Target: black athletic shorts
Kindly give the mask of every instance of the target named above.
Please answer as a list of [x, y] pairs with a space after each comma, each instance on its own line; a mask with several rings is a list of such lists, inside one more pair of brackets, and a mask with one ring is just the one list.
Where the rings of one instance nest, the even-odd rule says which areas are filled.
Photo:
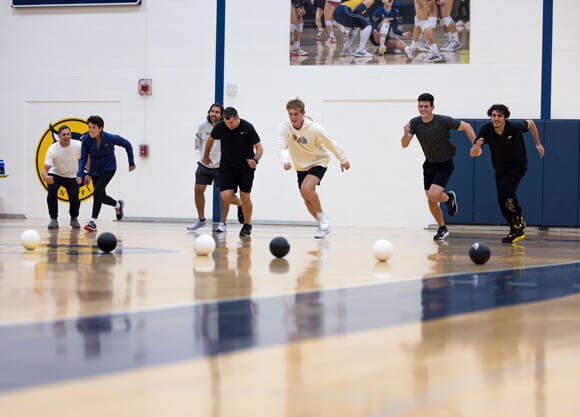
[[255, 170], [249, 167], [245, 168], [233, 168], [221, 167], [219, 171], [219, 187], [220, 191], [227, 190], [234, 190], [235, 193], [238, 186], [241, 192], [251, 193], [254, 178]]
[[298, 183], [299, 188], [300, 188], [302, 183], [307, 175], [313, 175], [319, 178], [319, 185], [321, 181], [326, 172], [327, 168], [322, 166], [315, 166], [306, 171], [297, 171]]
[[219, 180], [218, 182], [219, 174], [219, 168], [209, 168], [205, 166], [198, 162], [198, 166], [195, 175], [195, 184], [210, 185], [215, 181], [217, 186], [219, 187]]
[[438, 163], [425, 161], [423, 165], [424, 189], [428, 190], [432, 184], [435, 184], [445, 188], [448, 182], [454, 169], [453, 159], [450, 159], [444, 162]]
[[325, 5], [325, 0], [315, 0], [314, 3], [315, 7], [317, 8], [324, 9]]

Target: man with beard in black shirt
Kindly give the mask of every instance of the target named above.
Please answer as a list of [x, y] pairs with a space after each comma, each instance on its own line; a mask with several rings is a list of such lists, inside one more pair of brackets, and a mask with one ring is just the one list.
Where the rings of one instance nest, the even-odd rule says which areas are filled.
[[[532, 135], [540, 158], [544, 157], [544, 149], [540, 141], [537, 128], [533, 120], [509, 121], [510, 113], [508, 107], [502, 104], [494, 104], [488, 109], [487, 114], [492, 121], [484, 125], [479, 131], [477, 140], [471, 149], [480, 149], [486, 144], [490, 147], [492, 164], [495, 171], [495, 177], [498, 201], [501, 212], [511, 228], [508, 235], [502, 239], [502, 243], [514, 243], [525, 238], [526, 225], [516, 193], [519, 184], [527, 170], [527, 157], [523, 134], [529, 131]], [[474, 151], [472, 155], [478, 156], [482, 153]]]

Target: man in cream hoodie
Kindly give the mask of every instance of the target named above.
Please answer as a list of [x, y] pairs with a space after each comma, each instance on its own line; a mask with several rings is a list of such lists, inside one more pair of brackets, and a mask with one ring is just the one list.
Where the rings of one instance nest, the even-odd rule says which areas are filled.
[[310, 117], [305, 115], [305, 104], [300, 98], [289, 100], [286, 107], [290, 121], [285, 121], [281, 127], [279, 145], [279, 152], [283, 168], [289, 171], [293, 166], [297, 173], [299, 189], [308, 211], [317, 220], [318, 228], [315, 234], [315, 238], [324, 238], [330, 231], [330, 223], [328, 217], [322, 208], [316, 188], [320, 183], [327, 169], [330, 158], [329, 151], [333, 153], [340, 163], [341, 171], [348, 170], [350, 165], [341, 146], [331, 139], [327, 131]]

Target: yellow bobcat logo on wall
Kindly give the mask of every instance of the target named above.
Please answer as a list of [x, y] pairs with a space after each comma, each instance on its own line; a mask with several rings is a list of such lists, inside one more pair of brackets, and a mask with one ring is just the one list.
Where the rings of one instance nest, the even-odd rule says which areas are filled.
[[[48, 191], [48, 187], [42, 176], [42, 169], [44, 165], [45, 156], [48, 149], [52, 144], [58, 141], [57, 130], [63, 125], [68, 126], [71, 130], [72, 136], [71, 140], [80, 140], [81, 136], [88, 131], [88, 125], [86, 120], [77, 118], [62, 119], [54, 123], [50, 122], [48, 127], [41, 137], [36, 150], [35, 161], [37, 177], [46, 191]], [[81, 186], [79, 192], [79, 199], [82, 201], [90, 198], [93, 194], [94, 190], [92, 182]], [[62, 201], [69, 201], [65, 187], [60, 187], [58, 193], [58, 199]]]

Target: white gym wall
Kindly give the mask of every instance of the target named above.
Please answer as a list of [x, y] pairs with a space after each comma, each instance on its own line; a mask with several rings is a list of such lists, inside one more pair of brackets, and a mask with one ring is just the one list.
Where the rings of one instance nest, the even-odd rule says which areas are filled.
[[[305, 100], [308, 112], [325, 126], [345, 149], [353, 168], [344, 174], [334, 159], [320, 189], [324, 206], [334, 225], [423, 227], [432, 222], [422, 189], [421, 176], [422, 154], [416, 141], [404, 151], [399, 145], [403, 125], [416, 114], [416, 96], [427, 91], [435, 95], [436, 112], [463, 118], [483, 118], [490, 104], [501, 101], [511, 107], [513, 117], [539, 118], [541, 104], [542, 0], [471, 0], [470, 64], [465, 65], [289, 66], [289, 3], [282, 1], [250, 11], [247, 2], [228, 1], [226, 10], [224, 82], [238, 87], [235, 94], [224, 96], [224, 105], [235, 105], [241, 116], [254, 124], [262, 138], [266, 153], [257, 170], [253, 194], [255, 222], [312, 222], [297, 191], [295, 173], [281, 170], [275, 150], [279, 124], [286, 119], [285, 102], [296, 95]], [[51, 120], [102, 114], [106, 129], [130, 139], [135, 149], [137, 170], [129, 174], [124, 149], [117, 148], [119, 170], [108, 189], [113, 196], [126, 200], [126, 217], [190, 219], [194, 218], [193, 190], [196, 155], [193, 151], [194, 133], [214, 99], [216, 16], [215, 4], [199, 0], [144, 0], [140, 7], [99, 7], [12, 9], [5, 3], [0, 9], [0, 158], [5, 160], [8, 178], [0, 180], [0, 216], [22, 215], [33, 218], [48, 218], [44, 191], [35, 174], [33, 149]], [[554, 7], [552, 118], [580, 118], [575, 92], [580, 91], [580, 55], [574, 52], [580, 36], [573, 17], [580, 15], [580, 1], [561, 0]], [[137, 83], [140, 78], [153, 79], [152, 96], [138, 96]], [[149, 158], [138, 158], [139, 144], [149, 145]], [[82, 203], [81, 216], [88, 217], [92, 200]], [[114, 218], [114, 212], [105, 208], [100, 218]]]

